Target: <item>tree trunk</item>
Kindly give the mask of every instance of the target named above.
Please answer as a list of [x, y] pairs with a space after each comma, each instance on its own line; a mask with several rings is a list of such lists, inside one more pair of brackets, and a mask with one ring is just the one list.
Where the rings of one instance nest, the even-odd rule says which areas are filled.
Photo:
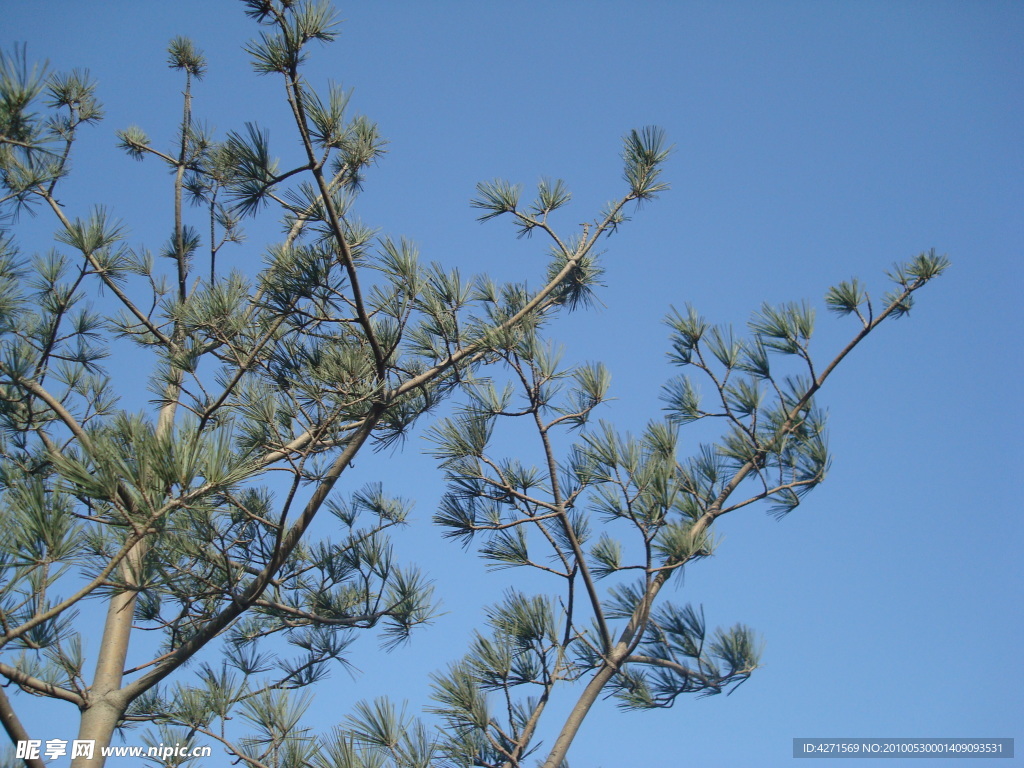
[[[137, 597], [136, 591], [128, 590], [111, 595], [93, 682], [88, 697], [88, 706], [82, 713], [78, 739], [94, 741], [93, 757], [75, 757], [71, 768], [101, 768], [106, 762], [100, 751], [109, 745], [114, 731], [129, 703], [120, 692], [132, 629]], [[136, 583], [148, 545], [141, 541], [128, 555], [123, 572], [128, 583]]]
[[[616, 673], [616, 667], [611, 663], [606, 661], [590, 681], [569, 715], [547, 758], [543, 764], [542, 768], [559, 768], [566, 756], [569, 748], [590, 709], [604, 688]], [[621, 650], [625, 651], [625, 646], [620, 646]]]

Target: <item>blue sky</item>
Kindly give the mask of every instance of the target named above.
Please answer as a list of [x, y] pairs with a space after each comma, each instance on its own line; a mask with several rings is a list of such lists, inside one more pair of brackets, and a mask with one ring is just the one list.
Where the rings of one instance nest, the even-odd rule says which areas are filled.
[[[329, 78], [354, 89], [353, 107], [379, 122], [391, 151], [369, 177], [357, 211], [366, 222], [417, 241], [425, 258], [503, 279], [540, 280], [545, 244], [521, 239], [501, 220], [481, 226], [467, 203], [478, 181], [501, 177], [532, 186], [541, 175], [564, 178], [576, 196], [558, 223], [567, 231], [621, 192], [619, 138], [633, 126], [662, 125], [676, 149], [664, 173], [673, 187], [607, 242], [604, 307], [565, 318], [551, 328], [572, 360], [603, 360], [612, 371], [615, 402], [601, 416], [633, 431], [660, 414], [659, 387], [671, 374], [663, 318], [670, 306], [692, 302], [711, 320], [742, 325], [759, 303], [809, 299], [819, 306], [818, 354], [836, 350], [855, 329], [825, 314], [821, 299], [829, 285], [856, 275], [881, 295], [886, 268], [931, 247], [951, 256], [953, 269], [922, 293], [912, 316], [883, 328], [840, 369], [820, 398], [829, 411], [833, 464], [829, 479], [781, 524], [755, 508], [720, 522], [725, 541], [715, 558], [691, 567], [674, 599], [703, 604], [710, 624], [748, 623], [766, 638], [764, 666], [730, 698], [682, 699], [669, 711], [624, 714], [605, 701], [594, 710], [569, 756], [573, 766], [788, 766], [792, 737], [1024, 737], [1022, 517], [1017, 482], [1021, 475], [1021, 260], [1024, 242], [1024, 5], [1008, 2], [589, 2], [465, 2], [340, 4], [344, 25], [339, 42], [314, 54], [307, 77], [321, 87]], [[136, 122], [166, 147], [178, 116], [180, 80], [164, 63], [167, 39], [188, 34], [209, 56], [209, 73], [196, 92], [196, 113], [224, 132], [254, 119], [269, 128], [272, 150], [286, 163], [296, 152], [278, 81], [253, 76], [241, 46], [255, 31], [235, 2], [6, 3], [0, 44], [26, 41], [30, 59], [48, 59], [53, 69], [90, 68], [108, 118], [84, 137], [63, 202], [78, 215], [103, 202], [130, 227], [130, 241], [157, 248], [171, 230], [171, 187], [156, 165], [135, 163], [115, 150], [113, 131]], [[340, 673], [319, 690], [311, 724], [333, 725], [358, 698], [387, 694], [425, 704], [427, 674], [459, 656], [484, 603], [497, 599], [513, 574], [494, 574], [426, 524], [444, 487], [415, 437], [402, 454], [360, 461], [360, 482], [377, 479], [416, 502], [419, 521], [400, 542], [403, 559], [420, 563], [435, 579], [449, 612], [407, 646], [384, 657], [366, 637], [352, 659], [360, 675]], [[242, 268], [259, 263], [260, 235], [278, 237], [272, 222], [224, 259]], [[53, 245], [41, 220], [25, 220], [21, 237], [28, 251]], [[549, 742], [561, 723], [553, 716], [542, 733]]]

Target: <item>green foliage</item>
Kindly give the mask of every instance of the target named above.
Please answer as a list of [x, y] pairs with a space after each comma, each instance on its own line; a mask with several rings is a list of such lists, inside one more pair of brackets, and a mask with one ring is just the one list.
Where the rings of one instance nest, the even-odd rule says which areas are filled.
[[624, 177], [628, 184], [635, 199], [641, 201], [653, 199], [659, 193], [668, 189], [670, 185], [658, 181], [664, 163], [671, 151], [670, 147], [665, 146], [665, 134], [662, 128], [647, 126], [639, 131], [633, 129], [624, 140], [623, 158], [625, 165]]
[[571, 193], [562, 179], [558, 179], [553, 182], [548, 179], [541, 179], [538, 185], [538, 197], [531, 207], [531, 212], [536, 216], [543, 217], [568, 203], [571, 199]]
[[201, 80], [206, 68], [206, 61], [202, 51], [196, 48], [193, 42], [189, 39], [178, 35], [170, 41], [168, 49], [168, 65], [173, 69], [184, 71], [190, 76]]
[[477, 184], [478, 197], [474, 198], [470, 201], [470, 206], [486, 211], [479, 217], [479, 221], [485, 221], [507, 213], [516, 213], [521, 189], [519, 185], [514, 185], [500, 179], [489, 182], [481, 182]]
[[[327, 2], [248, 1], [246, 13], [263, 27], [247, 48], [258, 74], [280, 74], [305, 159], [287, 169], [274, 157], [267, 130], [252, 121], [218, 139], [192, 116], [192, 90], [207, 72], [205, 55], [185, 36], [169, 42], [167, 64], [184, 75], [182, 110], [174, 142], [163, 150], [136, 124], [117, 132], [119, 145], [131, 159], [154, 161], [171, 172], [175, 202], [169, 235], [155, 252], [126, 246], [124, 225], [100, 205], [84, 215], [66, 210], [59, 197], [81, 126], [103, 115], [87, 73], [53, 74], [29, 66], [23, 49], [0, 59], [0, 212], [9, 217], [34, 204], [53, 214], [57, 249], [25, 259], [11, 236], [0, 237], [0, 610], [0, 673], [23, 691], [61, 699], [83, 711], [80, 736], [105, 741], [117, 725], [152, 724], [154, 744], [200, 733], [249, 765], [424, 765], [482, 755], [524, 757], [536, 722], [532, 699], [508, 703], [509, 732], [481, 714], [477, 684], [494, 691], [537, 686], [542, 700], [555, 681], [578, 674], [564, 655], [572, 628], [549, 598], [513, 592], [489, 614], [493, 636], [476, 638], [471, 656], [437, 691], [454, 724], [467, 712], [476, 724], [445, 741], [381, 701], [359, 707], [343, 729], [323, 737], [308, 733], [301, 724], [310, 699], [301, 692], [348, 662], [356, 630], [378, 628], [385, 649], [403, 642], [435, 613], [431, 583], [414, 568], [399, 566], [387, 533], [406, 521], [411, 505], [373, 484], [345, 493], [353, 458], [363, 446], [389, 446], [454, 392], [465, 394], [465, 409], [432, 430], [438, 455], [463, 491], [446, 502], [456, 528], [471, 537], [478, 518], [494, 524], [510, 503], [539, 522], [563, 559], [550, 569], [574, 581], [590, 532], [586, 516], [570, 508], [548, 472], [511, 459], [492, 465], [484, 461], [496, 420], [533, 413], [556, 429], [586, 431], [590, 413], [606, 400], [611, 376], [598, 363], [561, 371], [558, 351], [538, 335], [558, 309], [590, 305], [602, 273], [596, 244], [624, 222], [623, 207], [666, 188], [657, 178], [668, 153], [655, 128], [627, 134], [623, 153], [628, 189], [596, 219], [563, 238], [548, 219], [572, 200], [566, 182], [541, 180], [534, 203], [521, 211], [517, 184], [481, 184], [474, 204], [486, 218], [511, 214], [521, 235], [542, 232], [552, 243], [540, 290], [420, 263], [414, 243], [380, 234], [353, 215], [367, 170], [383, 156], [387, 144], [369, 118], [350, 113], [350, 93], [331, 83], [321, 95], [300, 74], [311, 44], [334, 40], [337, 22]], [[245, 274], [216, 268], [222, 249], [245, 240], [241, 219], [274, 209], [286, 227], [282, 242], [266, 246], [262, 268]], [[133, 344], [132, 366], [150, 365], [150, 408], [123, 407], [106, 367], [125, 347]], [[110, 618], [104, 647], [86, 654], [75, 612], [88, 599], [134, 615], [131, 626]], [[493, 531], [485, 553], [496, 567], [532, 566], [533, 536], [514, 526]], [[152, 659], [123, 672], [109, 663], [139, 630], [150, 634]], [[531, 384], [518, 406], [511, 386], [494, 389], [484, 368], [506, 364]], [[581, 444], [574, 465], [563, 467], [574, 495], [596, 481]], [[326, 511], [334, 531], [311, 538], [309, 528]], [[490, 500], [479, 496], [491, 480], [511, 489]], [[531, 493], [555, 494], [558, 502], [534, 501]], [[234, 735], [244, 721], [252, 733]]]
[[[520, 766], [539, 747], [538, 726], [555, 689], [583, 682], [575, 717], [608, 692], [631, 708], [671, 707], [679, 695], [722, 693], [747, 679], [760, 663], [760, 641], [743, 625], [707, 632], [702, 609], [676, 606], [660, 594], [673, 575], [716, 552], [715, 520], [761, 500], [778, 516], [788, 514], [825, 476], [829, 463], [824, 418], [814, 399], [838, 363], [882, 321], [908, 313], [916, 291], [948, 268], [946, 257], [925, 253], [889, 273], [893, 286], [877, 309], [856, 279], [829, 289], [825, 306], [861, 322], [851, 342], [822, 367], [809, 351], [816, 313], [808, 303], [761, 307], [742, 334], [708, 322], [692, 307], [670, 314], [670, 362], [684, 371], [664, 387], [665, 412], [634, 437], [593, 416], [611, 397], [611, 374], [599, 363], [572, 364], [546, 334], [556, 313], [593, 305], [603, 272], [598, 244], [627, 220], [626, 209], [669, 189], [661, 175], [671, 150], [655, 127], [631, 131], [622, 140], [624, 192], [578, 230], [562, 236], [552, 220], [573, 199], [565, 181], [541, 179], [533, 202], [520, 204], [521, 186], [504, 180], [481, 183], [471, 203], [483, 220], [510, 217], [519, 237], [539, 234], [550, 243], [540, 289], [421, 263], [415, 243], [379, 233], [354, 215], [365, 176], [387, 149], [375, 123], [350, 111], [350, 93], [331, 83], [321, 95], [301, 74], [311, 46], [337, 37], [337, 18], [328, 3], [305, 0], [246, 0], [246, 12], [262, 29], [246, 49], [258, 74], [279, 74], [304, 157], [285, 169], [272, 154], [268, 131], [252, 121], [218, 139], [192, 117], [192, 86], [205, 75], [206, 59], [187, 37], [170, 41], [167, 63], [185, 79], [180, 123], [172, 147], [159, 150], [139, 125], [117, 132], [129, 158], [154, 161], [172, 173], [174, 197], [170, 234], [156, 252], [125, 245], [125, 227], [101, 205], [82, 216], [65, 209], [60, 196], [80, 128], [102, 118], [89, 75], [30, 69], [23, 49], [0, 55], [0, 214], [8, 221], [33, 204], [53, 215], [56, 249], [26, 257], [11, 234], [0, 234], [0, 673], [11, 689], [58, 699], [82, 712], [81, 738], [108, 739], [116, 727], [147, 725], [155, 743], [201, 736], [249, 766]], [[383, 698], [361, 703], [333, 733], [315, 735], [303, 725], [312, 687], [349, 661], [358, 630], [376, 629], [385, 649], [403, 643], [435, 614], [431, 582], [413, 567], [400, 565], [387, 535], [410, 515], [411, 502], [349, 480], [359, 450], [392, 446], [453, 395], [454, 409], [426, 432], [449, 486], [433, 517], [446, 536], [477, 547], [490, 568], [533, 573], [491, 608], [464, 655], [433, 678], [433, 727]], [[241, 219], [268, 211], [278, 214], [285, 233], [247, 273], [216, 268], [221, 249], [244, 240]], [[130, 343], [132, 367], [149, 366], [150, 403], [124, 407], [106, 366], [125, 349]], [[97, 603], [108, 609], [102, 649], [85, 644], [76, 612]], [[721, 426], [718, 436], [683, 455], [682, 427], [706, 419]], [[123, 671], [124, 653], [135, 632], [148, 633], [150, 658]], [[534, 434], [505, 456], [513, 422]], [[547, 762], [564, 766], [566, 739]]]
[[[922, 255], [894, 273], [901, 290], [875, 315], [859, 283], [844, 283], [828, 292], [827, 304], [848, 314], [866, 311], [861, 329], [827, 366], [817, 367], [810, 351], [816, 313], [808, 303], [763, 307], [750, 319], [748, 337], [708, 322], [692, 307], [669, 315], [672, 364], [693, 371], [668, 381], [664, 390], [666, 419], [651, 421], [640, 436], [621, 435], [607, 422], [591, 425], [591, 413], [608, 399], [609, 375], [598, 365], [563, 368], [536, 326], [521, 330], [500, 352], [509, 379], [466, 380], [470, 403], [429, 433], [450, 487], [433, 519], [463, 545], [477, 540], [480, 556], [494, 567], [530, 568], [561, 584], [559, 601], [517, 592], [489, 612], [492, 638], [478, 637], [463, 659], [436, 679], [437, 709], [451, 738], [441, 750], [458, 765], [511, 765], [536, 746], [534, 727], [555, 687], [581, 678], [616, 696], [625, 708], [671, 707], [681, 694], [709, 695], [733, 690], [759, 667], [762, 641], [744, 624], [707, 632], [702, 608], [680, 607], [660, 597], [661, 588], [688, 565], [714, 554], [719, 544], [712, 525], [721, 516], [763, 500], [776, 517], [790, 513], [825, 476], [829, 463], [823, 413], [813, 399], [837, 364], [882, 321], [901, 312], [913, 293], [945, 268], [944, 258]], [[537, 433], [540, 449], [536, 468], [523, 465], [523, 440], [516, 440], [517, 459], [497, 454], [504, 423], [525, 419]], [[691, 457], [680, 456], [680, 427], [704, 419], [716, 419], [723, 426], [718, 440], [699, 446]], [[503, 693], [506, 715], [485, 706], [494, 691]], [[705, 406], [695, 381], [699, 377], [710, 392]], [[547, 760], [562, 761], [565, 751], [556, 747]], [[585, 712], [590, 705], [584, 692], [576, 709]], [[563, 434], [578, 431], [578, 440], [567, 444]]]
[[841, 315], [846, 315], [856, 312], [867, 299], [867, 295], [857, 278], [850, 281], [844, 281], [831, 288], [825, 298], [826, 303], [831, 311]]
[[[46, 85], [46, 67], [33, 66], [29, 71], [25, 45], [15, 48], [11, 53], [0, 52], [0, 127], [7, 142], [30, 143], [39, 140], [40, 136], [38, 123], [28, 109], [38, 97]], [[5, 150], [9, 151], [9, 145], [5, 145]]]
[[233, 204], [233, 208], [242, 216], [255, 214], [266, 201], [268, 195], [273, 193], [278, 162], [271, 159], [269, 152], [269, 135], [250, 122], [245, 127], [245, 134], [229, 132], [225, 146], [227, 162], [233, 169], [232, 183], [228, 188], [228, 195]]

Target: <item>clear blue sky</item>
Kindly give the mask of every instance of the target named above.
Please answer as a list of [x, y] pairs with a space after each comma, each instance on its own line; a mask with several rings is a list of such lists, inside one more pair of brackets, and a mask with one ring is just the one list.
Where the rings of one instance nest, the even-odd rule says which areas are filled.
[[[478, 180], [503, 177], [532, 186], [541, 175], [564, 178], [576, 195], [563, 227], [591, 219], [604, 202], [620, 193], [619, 137], [631, 127], [660, 124], [677, 147], [665, 174], [674, 187], [608, 242], [603, 309], [574, 315], [552, 327], [573, 359], [606, 361], [618, 400], [602, 416], [634, 431], [659, 414], [658, 387], [670, 374], [663, 317], [670, 306], [694, 302], [711, 320], [741, 324], [762, 301], [820, 300], [829, 285], [856, 274], [881, 293], [884, 269], [931, 247], [950, 255], [954, 268], [921, 294], [912, 316], [883, 328], [843, 366], [820, 400], [829, 409], [834, 463], [828, 480], [781, 524], [754, 509], [721, 521], [725, 541], [715, 558], [692, 567], [675, 599], [703, 604], [710, 624], [749, 623], [766, 638], [764, 666], [731, 697], [680, 700], [671, 711], [623, 713], [603, 701], [588, 719], [569, 758], [575, 768], [790, 765], [792, 737], [1015, 737], [1024, 750], [1024, 565], [1024, 517], [1020, 500], [1022, 407], [1021, 302], [1024, 223], [1024, 5], [1018, 2], [466, 2], [340, 4], [345, 23], [341, 41], [315, 54], [308, 76], [316, 86], [330, 79], [355, 88], [353, 107], [377, 120], [391, 143], [389, 156], [370, 174], [357, 212], [366, 222], [419, 242], [425, 258], [502, 278], [540, 280], [544, 263], [542, 242], [517, 239], [502, 221], [479, 225], [467, 203]], [[170, 185], [156, 164], [136, 164], [114, 149], [114, 130], [137, 122], [166, 147], [178, 116], [180, 80], [164, 63], [167, 39], [189, 34], [209, 57], [209, 74], [196, 93], [195, 111], [224, 132], [254, 119], [270, 129], [272, 150], [286, 161], [296, 154], [277, 80], [252, 76], [241, 45], [255, 33], [239, 2], [4, 2], [0, 44], [27, 41], [30, 59], [48, 59], [55, 70], [87, 66], [98, 80], [108, 119], [85, 136], [64, 201], [78, 216], [101, 201], [131, 228], [131, 241], [157, 249], [171, 231]], [[318, 690], [313, 725], [338, 723], [355, 699], [389, 693], [416, 708], [425, 703], [427, 674], [459, 656], [484, 603], [498, 599], [510, 573], [485, 575], [480, 563], [426, 525], [443, 486], [415, 438], [401, 455], [359, 462], [362, 481], [381, 479], [395, 492], [416, 499], [419, 524], [400, 543], [403, 560], [419, 562], [435, 579], [449, 612], [407, 646], [384, 657], [367, 637], [356, 646], [354, 679], [340, 672]], [[836, 349], [852, 329], [820, 311], [819, 354]], [[239, 266], [259, 264], [257, 226], [248, 245], [224, 257]], [[45, 250], [53, 241], [41, 233], [26, 247]], [[549, 743], [560, 722], [552, 717], [543, 733]]]

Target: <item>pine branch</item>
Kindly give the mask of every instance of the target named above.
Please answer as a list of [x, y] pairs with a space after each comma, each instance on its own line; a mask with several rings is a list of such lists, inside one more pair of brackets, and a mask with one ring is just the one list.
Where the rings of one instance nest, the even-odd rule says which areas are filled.
[[34, 693], [43, 695], [69, 702], [80, 708], [87, 706], [87, 701], [77, 693], [39, 679], [5, 663], [0, 662], [0, 674], [19, 686]]
[[[106, 288], [110, 290], [127, 310], [137, 318], [143, 327], [164, 345], [170, 346], [171, 340], [158, 329], [135, 305], [111, 278], [108, 272], [98, 263], [94, 254], [90, 252], [84, 252], [83, 254], [95, 273], [100, 276]], [[71, 222], [65, 215], [60, 205], [52, 195], [40, 193], [67, 231], [74, 227]]]
[[290, 556], [313, 521], [337, 481], [369, 437], [383, 415], [384, 409], [378, 405], [370, 412], [319, 484], [299, 517], [280, 541], [268, 563], [245, 589], [235, 597], [233, 603], [219, 612], [154, 670], [124, 687], [118, 693], [117, 698], [126, 704], [158, 683], [186, 662], [258, 600]]
[[[293, 65], [286, 82], [287, 96], [311, 167], [310, 169], [318, 186], [324, 208], [328, 216], [328, 221], [341, 257], [343, 266], [347, 272], [356, 310], [365, 335], [372, 349], [376, 364], [378, 381], [383, 382], [385, 378], [386, 360], [365, 306], [358, 276], [350, 249], [341, 226], [340, 219], [331, 195], [330, 186], [317, 162], [309, 131], [302, 90], [299, 86], [296, 65]], [[286, 31], [288, 27], [282, 23], [281, 28]]]
[[[30, 737], [14, 710], [8, 697], [4, 686], [0, 686], [0, 721], [13, 744], [30, 741]], [[25, 768], [46, 768], [46, 762], [40, 758], [24, 758]]]

